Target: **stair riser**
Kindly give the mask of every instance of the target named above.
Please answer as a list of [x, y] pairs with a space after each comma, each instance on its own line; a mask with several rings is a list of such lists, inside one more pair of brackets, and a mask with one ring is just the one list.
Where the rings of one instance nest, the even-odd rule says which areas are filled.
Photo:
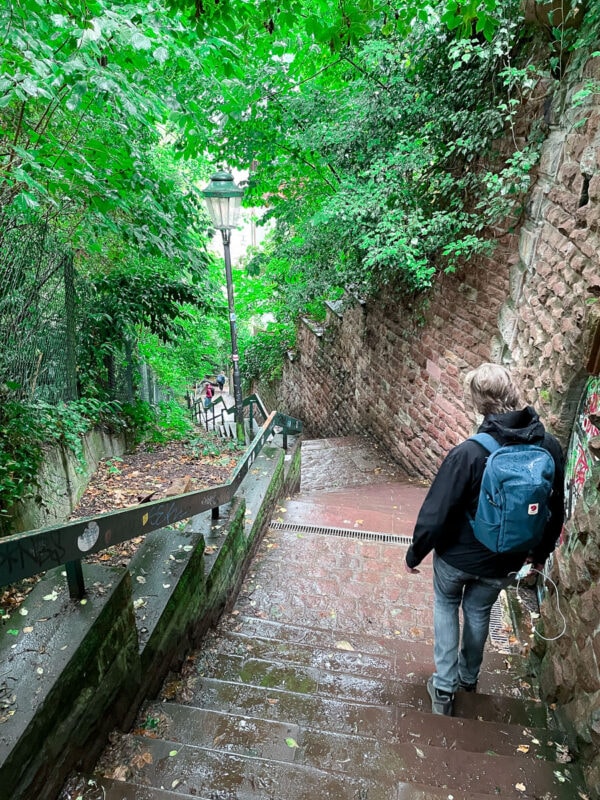
[[[241, 632], [229, 632], [221, 631], [219, 635], [213, 637], [207, 642], [209, 650], [213, 644], [220, 654], [242, 658], [253, 657], [264, 661], [283, 662], [289, 666], [294, 665], [315, 669], [323, 669], [377, 679], [392, 675], [397, 679], [411, 682], [426, 681], [434, 670], [431, 646], [406, 641], [402, 648], [397, 640], [393, 642], [395, 646], [389, 656], [352, 651], [351, 636], [338, 638], [327, 650], [322, 647], [283, 641], [259, 639]], [[498, 654], [496, 658], [487, 658], [479, 682], [480, 692], [487, 694], [510, 694], [514, 697], [530, 698], [534, 696], [534, 690], [530, 681], [507, 668], [511, 666], [510, 657]]]
[[[245, 753], [251, 747], [259, 757], [268, 757], [269, 751], [275, 758], [275, 748], [289, 738], [306, 743], [316, 737], [324, 737], [339, 747], [339, 742], [359, 742], [362, 748], [372, 748], [375, 743], [411, 743], [417, 746], [444, 747], [455, 750], [539, 759], [554, 760], [556, 752], [555, 748], [547, 746], [548, 732], [542, 729], [535, 729], [463, 719], [434, 717], [429, 713], [406, 712], [375, 707], [362, 709], [361, 734], [356, 723], [340, 725], [338, 730], [332, 729], [330, 715], [323, 712], [332, 710], [330, 706], [304, 724], [290, 724], [288, 720], [295, 719], [294, 710], [284, 697], [278, 697], [275, 702], [266, 702], [264, 710], [268, 716], [226, 713], [171, 703], [154, 703], [146, 709], [145, 714], [151, 721], [149, 729], [152, 734], [157, 723], [162, 737], [191, 745]], [[354, 715], [359, 719], [360, 709], [341, 706], [337, 710], [343, 721]], [[288, 760], [289, 750], [284, 748], [282, 756], [278, 756], [278, 760]], [[370, 721], [370, 730], [366, 732], [365, 717]]]
[[[407, 674], [404, 681], [392, 679], [375, 679], [317, 669], [283, 665], [257, 659], [246, 659], [235, 656], [202, 653], [197, 668], [197, 674], [225, 682], [245, 684], [249, 686], [283, 690], [307, 696], [317, 695], [339, 700], [374, 705], [388, 705], [430, 711], [431, 705], [425, 686], [430, 671], [423, 668], [417, 673]], [[473, 714], [482, 719], [501, 722], [537, 726], [545, 725], [545, 713], [540, 704], [500, 696], [458, 693], [455, 702], [455, 716], [468, 716]]]

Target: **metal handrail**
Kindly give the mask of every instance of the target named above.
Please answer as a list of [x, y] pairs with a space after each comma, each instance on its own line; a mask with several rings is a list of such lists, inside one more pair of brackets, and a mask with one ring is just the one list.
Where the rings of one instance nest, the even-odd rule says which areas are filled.
[[[235, 405], [226, 407], [224, 397], [220, 396], [212, 400], [208, 406], [204, 407], [204, 398], [200, 397], [195, 399], [191, 405], [192, 418], [194, 422], [198, 421], [204, 416], [205, 423], [208, 431], [209, 414], [212, 410], [212, 422], [214, 427], [217, 414], [215, 410], [218, 405], [222, 404], [225, 407], [220, 411], [221, 417], [221, 424], [224, 424], [224, 415], [229, 414], [234, 415], [235, 411]], [[242, 408], [249, 407], [250, 430], [252, 430], [253, 410], [254, 404], [260, 411], [265, 421], [269, 415], [260, 397], [255, 393], [243, 399]]]
[[0, 587], [65, 564], [70, 598], [81, 599], [85, 592], [81, 561], [84, 557], [211, 509], [215, 518], [219, 517], [219, 507], [231, 501], [241, 482], [266, 442], [275, 432], [275, 427], [280, 427], [283, 435], [283, 447], [287, 450], [287, 436], [302, 433], [302, 421], [278, 412], [272, 412], [246, 451], [227, 484], [133, 506], [126, 509], [84, 518], [71, 522], [7, 536], [0, 539]]

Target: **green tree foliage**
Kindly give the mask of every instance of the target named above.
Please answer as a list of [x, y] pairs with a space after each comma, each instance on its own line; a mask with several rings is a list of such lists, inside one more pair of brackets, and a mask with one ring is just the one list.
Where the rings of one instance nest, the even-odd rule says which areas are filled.
[[537, 157], [536, 143], [520, 142], [512, 159], [500, 159], [494, 145], [511, 126], [523, 98], [536, 82], [532, 67], [518, 70], [519, 26], [518, 3], [508, 1], [495, 5], [496, 23], [489, 42], [484, 36], [460, 38], [443, 23], [449, 12], [418, 21], [405, 39], [378, 25], [354, 47], [343, 47], [309, 65], [282, 42], [278, 58], [266, 64], [255, 64], [255, 83], [262, 87], [262, 101], [249, 107], [236, 123], [230, 121], [227, 146], [241, 164], [256, 163], [247, 202], [271, 206], [266, 216], [278, 221], [270, 251], [273, 262], [261, 255], [250, 266], [257, 270], [285, 260], [290, 294], [301, 288], [305, 301], [353, 287], [355, 292], [368, 295], [390, 286], [403, 286], [409, 293], [429, 287], [437, 270], [454, 270], [459, 260], [489, 248], [483, 229], [515, 209], [528, 185], [529, 172]]
[[[179, 321], [195, 314], [204, 314], [214, 305], [216, 289], [205, 279], [210, 260], [205, 247], [207, 220], [199, 190], [209, 170], [203, 159], [176, 160], [174, 147], [180, 125], [188, 124], [193, 87], [203, 80], [204, 61], [226, 43], [200, 41], [185, 15], [171, 11], [159, 0], [144, 3], [96, 0], [9, 0], [0, 7], [0, 60], [3, 66], [0, 82], [0, 219], [2, 234], [43, 225], [64, 248], [75, 253], [75, 266], [80, 277], [78, 309], [86, 317], [81, 326], [79, 384], [86, 391], [102, 383], [102, 365], [108, 355], [116, 355], [125, 343], [132, 347], [142, 331], [171, 343], [183, 330]], [[203, 131], [196, 153], [204, 151], [212, 123], [196, 106], [195, 127]], [[34, 282], [38, 273], [33, 259], [28, 269]]]
[[183, 185], [161, 161], [161, 145], [168, 141], [169, 125], [187, 98], [187, 77], [190, 70], [199, 68], [203, 53], [185, 20], [168, 13], [161, 2], [139, 3], [68, 0], [7, 0], [0, 8], [0, 58], [3, 68], [0, 80], [0, 213], [5, 226], [12, 221], [21, 224], [19, 214], [34, 211], [58, 222], [66, 238], [78, 249], [93, 250], [98, 237], [110, 232], [136, 247], [171, 256], [189, 254], [190, 233], [198, 207], [198, 193], [192, 184]]

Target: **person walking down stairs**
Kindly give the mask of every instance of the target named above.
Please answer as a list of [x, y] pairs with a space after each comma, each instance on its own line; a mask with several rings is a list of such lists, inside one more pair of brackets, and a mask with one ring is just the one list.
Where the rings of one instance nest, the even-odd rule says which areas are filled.
[[[407, 573], [419, 573], [418, 565], [433, 549], [434, 627], [434, 673], [426, 683], [434, 714], [452, 716], [455, 691], [476, 691], [486, 641], [488, 636], [491, 610], [501, 590], [510, 584], [526, 562], [539, 571], [557, 543], [564, 520], [564, 458], [559, 442], [546, 431], [532, 406], [521, 407], [518, 390], [507, 369], [497, 364], [484, 364], [468, 374], [466, 380], [476, 412], [485, 416], [477, 434], [452, 449], [443, 462], [420, 509], [405, 560]], [[511, 481], [504, 496], [508, 503], [500, 504], [504, 489], [493, 484], [492, 449], [504, 457], [503, 477], [510, 471]], [[539, 493], [531, 495], [535, 471], [530, 465], [541, 464]], [[515, 459], [525, 459], [523, 487], [519, 485]], [[487, 535], [498, 527], [504, 538], [491, 540]], [[494, 503], [488, 504], [487, 488], [495, 495]], [[459, 607], [463, 613], [462, 641], [459, 620]], [[516, 521], [512, 508], [524, 508]]]

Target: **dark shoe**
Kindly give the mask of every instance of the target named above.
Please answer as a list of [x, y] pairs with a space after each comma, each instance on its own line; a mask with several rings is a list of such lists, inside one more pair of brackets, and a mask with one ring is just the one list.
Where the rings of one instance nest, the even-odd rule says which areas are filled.
[[459, 681], [458, 690], [471, 693], [475, 693], [477, 690], [477, 682], [470, 684]]
[[427, 690], [432, 701], [432, 713], [438, 715], [452, 716], [453, 710], [453, 694], [435, 688], [433, 684], [433, 679], [431, 676], [427, 683]]

